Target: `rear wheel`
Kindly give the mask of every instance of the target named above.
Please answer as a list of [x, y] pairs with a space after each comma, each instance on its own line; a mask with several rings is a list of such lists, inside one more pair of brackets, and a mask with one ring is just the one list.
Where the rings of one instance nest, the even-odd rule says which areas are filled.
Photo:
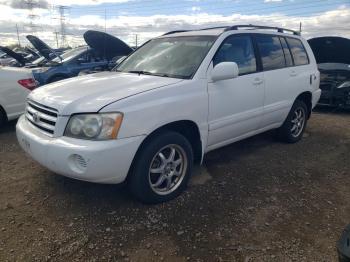
[[186, 187], [192, 170], [193, 162], [193, 152], [190, 144], [186, 138], [179, 133], [169, 132], [158, 134], [144, 144], [137, 155], [130, 175], [129, 184], [129, 188], [132, 194], [139, 200], [144, 203], [153, 204], [168, 201], [178, 196]]
[[302, 137], [306, 127], [307, 123], [308, 110], [306, 105], [303, 101], [299, 100], [296, 100], [292, 107], [292, 108], [287, 118], [284, 123], [277, 131], [279, 138], [286, 142], [291, 143], [295, 143], [301, 140]]

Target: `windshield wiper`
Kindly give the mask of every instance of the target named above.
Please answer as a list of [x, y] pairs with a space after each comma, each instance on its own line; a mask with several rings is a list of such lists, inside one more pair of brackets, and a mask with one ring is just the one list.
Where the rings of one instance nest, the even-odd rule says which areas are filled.
[[135, 73], [141, 75], [141, 74], [146, 75], [153, 75], [153, 73], [147, 71], [139, 70], [130, 70], [132, 71], [127, 71], [127, 73]]

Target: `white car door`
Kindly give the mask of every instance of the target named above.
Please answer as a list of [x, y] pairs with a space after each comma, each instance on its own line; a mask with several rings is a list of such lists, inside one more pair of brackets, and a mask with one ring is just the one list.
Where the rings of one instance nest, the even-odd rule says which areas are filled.
[[[251, 36], [248, 34], [241, 34], [239, 35], [233, 35], [226, 38], [217, 52], [212, 62], [208, 71], [209, 118], [208, 119], [209, 126], [208, 145], [209, 150], [225, 145], [252, 135], [260, 128], [260, 122], [263, 114], [264, 98], [264, 82], [263, 73], [258, 71], [257, 60]], [[222, 62], [236, 62], [239, 68], [239, 75], [237, 78], [213, 82], [210, 77], [213, 67]]]
[[[255, 38], [261, 59], [262, 67], [264, 72], [265, 86], [265, 97], [264, 108], [263, 127], [267, 129], [280, 126], [286, 118], [293, 104], [296, 97], [309, 85], [310, 73], [306, 68], [295, 66], [296, 62], [291, 53], [290, 44], [287, 44], [288, 39], [294, 40], [295, 39], [289, 37], [287, 38], [275, 35], [257, 34]], [[305, 53], [304, 61], [307, 65], [308, 61], [306, 53]]]
[[293, 64], [291, 54], [286, 52], [288, 48], [283, 38], [281, 43], [281, 39], [278, 35], [256, 34], [255, 38], [261, 59], [262, 67], [264, 72], [265, 86], [265, 97], [264, 108], [263, 127], [270, 128], [280, 125], [285, 119], [288, 114], [293, 103], [293, 96], [291, 92], [294, 88], [295, 83], [292, 76]]

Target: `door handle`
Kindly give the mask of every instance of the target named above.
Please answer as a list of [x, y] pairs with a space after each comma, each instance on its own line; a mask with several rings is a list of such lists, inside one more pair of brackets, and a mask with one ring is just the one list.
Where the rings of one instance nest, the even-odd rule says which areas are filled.
[[291, 71], [290, 76], [293, 77], [297, 76], [297, 73], [295, 71]]
[[254, 78], [253, 84], [256, 85], [261, 85], [263, 83], [263, 79], [257, 78], [255, 80]]

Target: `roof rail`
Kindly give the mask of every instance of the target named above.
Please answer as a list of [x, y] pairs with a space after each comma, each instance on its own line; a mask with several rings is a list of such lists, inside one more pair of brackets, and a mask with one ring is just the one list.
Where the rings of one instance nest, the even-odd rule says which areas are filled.
[[294, 34], [295, 35], [300, 35], [300, 32], [288, 29], [277, 27], [263, 26], [248, 24], [250, 25], [236, 25], [229, 27], [226, 28], [225, 31], [235, 30], [239, 30], [241, 28], [258, 29], [266, 29], [277, 30], [277, 32], [282, 33], [286, 32], [290, 32]]
[[162, 35], [165, 36], [163, 35], [168, 35], [178, 33], [188, 32], [195, 31], [214, 30], [212, 29], [226, 29], [230, 26], [219, 26], [215, 27], [203, 28], [198, 29], [184, 30], [176, 30], [168, 32]]
[[173, 31], [168, 32], [164, 34], [163, 35], [163, 36], [177, 33], [181, 33], [190, 31], [192, 30], [175, 30]]

